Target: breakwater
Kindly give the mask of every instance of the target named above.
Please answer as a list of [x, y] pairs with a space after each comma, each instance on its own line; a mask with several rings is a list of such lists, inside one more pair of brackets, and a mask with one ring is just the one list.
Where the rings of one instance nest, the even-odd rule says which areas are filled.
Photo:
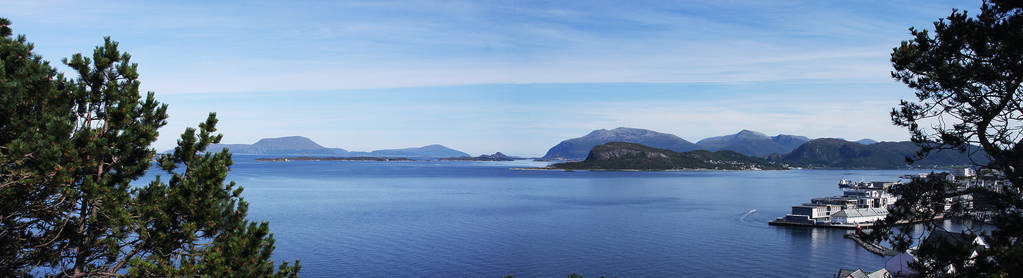
[[854, 233], [847, 233], [843, 237], [851, 239], [858, 243], [862, 247], [868, 251], [875, 254], [882, 256], [894, 256], [900, 253], [892, 249], [888, 248], [880, 245], [876, 243], [864, 240], [858, 235]]

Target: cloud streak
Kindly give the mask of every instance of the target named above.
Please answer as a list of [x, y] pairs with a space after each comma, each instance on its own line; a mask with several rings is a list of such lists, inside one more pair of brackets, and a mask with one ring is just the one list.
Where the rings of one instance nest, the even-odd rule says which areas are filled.
[[145, 89], [167, 93], [237, 92], [279, 90], [320, 90], [504, 83], [660, 82], [747, 82], [789, 80], [852, 80], [862, 82], [887, 82], [887, 54], [895, 43], [906, 38], [906, 27], [924, 25], [945, 14], [939, 7], [962, 7], [962, 3], [889, 2], [860, 5], [814, 1], [765, 2], [751, 1], [696, 3], [631, 2], [627, 4], [599, 1], [581, 3], [430, 1], [328, 3], [312, 1], [183, 2], [179, 3], [147, 2], [92, 3], [75, 1], [9, 2], [5, 9], [15, 21], [15, 31], [27, 33], [53, 61], [87, 49], [105, 35], [111, 35], [142, 64]]
[[[207, 111], [218, 111], [227, 143], [250, 143], [264, 137], [305, 135], [327, 146], [358, 150], [418, 146], [439, 143], [474, 154], [501, 152], [528, 156], [541, 155], [546, 149], [564, 139], [581, 136], [595, 129], [629, 126], [673, 133], [693, 142], [708, 137], [734, 133], [742, 129], [752, 129], [771, 134], [783, 133], [816, 137], [872, 138], [878, 140], [906, 140], [906, 131], [890, 125], [887, 113], [899, 100], [912, 95], [885, 93], [894, 84], [880, 85], [848, 84], [842, 88], [831, 88], [830, 84], [801, 83], [797, 85], [759, 82], [747, 84], [562, 84], [490, 85], [250, 94], [242, 98], [233, 93], [207, 94], [171, 94], [163, 97], [171, 106], [171, 124], [161, 132], [173, 134], [201, 119]], [[169, 149], [173, 137], [159, 143]]]
[[908, 26], [926, 27], [955, 8], [974, 9], [980, 4], [945, 1], [878, 1], [867, 4], [832, 1], [713, 1], [704, 3], [649, 1], [587, 1], [583, 2], [371, 1], [361, 2], [283, 1], [124, 1], [106, 2], [42, 0], [0, 2], [16, 33], [24, 33], [50, 62], [90, 49], [109, 34], [140, 64], [143, 90], [156, 91], [159, 98], [171, 104], [171, 119], [157, 148], [170, 148], [175, 134], [205, 118], [208, 111], [217, 111], [228, 143], [250, 143], [262, 137], [304, 135], [329, 146], [363, 150], [441, 143], [476, 154], [498, 151], [521, 155], [538, 155], [562, 139], [580, 136], [593, 129], [629, 126], [674, 133], [692, 141], [745, 129], [810, 136], [904, 140], [905, 132], [890, 125], [886, 112], [900, 99], [913, 97], [908, 89], [890, 80], [888, 56], [892, 47], [908, 37]]

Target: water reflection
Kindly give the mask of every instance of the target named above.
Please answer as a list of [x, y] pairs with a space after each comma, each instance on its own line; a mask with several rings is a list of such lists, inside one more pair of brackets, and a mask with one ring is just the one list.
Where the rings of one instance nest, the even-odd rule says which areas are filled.
[[834, 182], [850, 175], [872, 179], [902, 175], [905, 171], [849, 171], [811, 170], [789, 171], [597, 172], [511, 171], [512, 164], [457, 162], [378, 163], [332, 162], [258, 163], [238, 157], [230, 178], [242, 182], [252, 219], [269, 220], [278, 243], [274, 259], [302, 259], [304, 277], [331, 277], [343, 272], [345, 276], [386, 277], [500, 277], [511, 274], [521, 277], [555, 277], [572, 271], [587, 276], [675, 277], [680, 276], [743, 277], [754, 273], [775, 277], [830, 277], [840, 268], [871, 268], [883, 265], [883, 259], [858, 247], [853, 241], [842, 238], [844, 230], [768, 226], [768, 221], [789, 212], [791, 204], [835, 193]]
[[[867, 260], [840, 262], [840, 268], [872, 270], [883, 267], [885, 261], [891, 258], [871, 253], [857, 244], [852, 240], [844, 238], [844, 234], [854, 232], [851, 230], [803, 227], [774, 226], [777, 232], [783, 234], [788, 244], [788, 255], [793, 258], [802, 258], [808, 265], [828, 265], [834, 257], [863, 258], [867, 256]], [[991, 226], [962, 220], [944, 220], [934, 224], [936, 228], [944, 229], [950, 232], [972, 231], [976, 233], [991, 230]], [[916, 224], [911, 226], [904, 226], [896, 229], [902, 230], [909, 229], [914, 241], [913, 246], [917, 245], [925, 237], [927, 229], [925, 224]], [[883, 241], [882, 245], [890, 248], [891, 244]]]

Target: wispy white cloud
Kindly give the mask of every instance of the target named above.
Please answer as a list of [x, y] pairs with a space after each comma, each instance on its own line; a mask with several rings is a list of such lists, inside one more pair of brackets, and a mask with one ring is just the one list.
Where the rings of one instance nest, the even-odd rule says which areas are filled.
[[[906, 132], [890, 126], [886, 111], [909, 90], [890, 81], [888, 55], [894, 45], [907, 38], [907, 26], [925, 27], [954, 8], [975, 8], [980, 4], [943, 1], [875, 1], [868, 4], [824, 1], [604, 2], [351, 1], [135, 2], [43, 1], [2, 1], [4, 16], [13, 19], [15, 32], [27, 34], [40, 53], [52, 61], [89, 50], [109, 34], [141, 64], [143, 87], [171, 103], [171, 123], [164, 131], [161, 149], [171, 146], [174, 133], [203, 119], [207, 111], [219, 111], [223, 130], [230, 142], [251, 142], [265, 136], [306, 135], [326, 145], [361, 150], [442, 143], [474, 153], [501, 151], [534, 156], [562, 139], [581, 135], [593, 129], [631, 126], [675, 133], [691, 141], [751, 128], [770, 133], [900, 140]], [[446, 90], [469, 91], [460, 98], [447, 96]], [[349, 90], [362, 88], [407, 88], [402, 90]], [[471, 84], [539, 84], [529, 86]], [[586, 90], [602, 91], [599, 95], [588, 94]], [[685, 84], [711, 84], [707, 88]]]
[[[426, 145], [440, 143], [475, 154], [499, 151], [520, 155], [541, 155], [546, 149], [564, 139], [581, 136], [592, 130], [624, 126], [650, 129], [676, 134], [691, 141], [751, 129], [771, 134], [783, 133], [816, 137], [872, 138], [879, 140], [905, 140], [907, 132], [891, 125], [887, 113], [905, 94], [854, 93], [861, 90], [877, 91], [887, 86], [852, 86], [816, 93], [824, 85], [808, 83], [797, 86], [781, 86], [769, 83], [752, 83], [744, 85], [713, 85], [699, 93], [688, 84], [669, 84], [643, 88], [628, 85], [572, 84], [477, 86], [317, 92], [292, 92], [263, 101], [239, 100], [238, 94], [180, 94], [166, 96], [171, 105], [172, 124], [164, 132], [178, 132], [203, 117], [207, 111], [218, 111], [228, 143], [250, 143], [264, 137], [304, 135], [328, 146], [359, 150]], [[244, 98], [264, 98], [260, 94]]]
[[600, 1], [580, 3], [437, 1], [359, 2], [267, 1], [227, 2], [138, 2], [20, 1], [5, 4], [5, 12], [15, 19], [15, 32], [26, 32], [40, 47], [40, 52], [54, 60], [87, 50], [105, 35], [113, 35], [143, 65], [143, 86], [149, 90], [171, 93], [284, 90], [317, 90], [496, 83], [581, 82], [745, 82], [783, 80], [855, 80], [865, 82], [887, 82], [887, 56], [891, 46], [905, 38], [905, 28], [934, 20], [955, 5], [948, 3], [888, 2], [859, 5], [816, 1], [675, 3], [643, 2], [626, 4]]

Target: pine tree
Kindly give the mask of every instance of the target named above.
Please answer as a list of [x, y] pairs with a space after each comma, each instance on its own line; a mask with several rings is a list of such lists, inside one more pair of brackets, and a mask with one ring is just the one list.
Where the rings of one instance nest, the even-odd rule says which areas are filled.
[[62, 224], [64, 216], [57, 207], [63, 204], [59, 192], [68, 178], [60, 168], [60, 162], [65, 155], [64, 144], [72, 126], [71, 117], [70, 95], [62, 76], [40, 57], [32, 53], [33, 47], [22, 34], [11, 39], [10, 21], [0, 17], [0, 273], [18, 274], [23, 272], [28, 266], [51, 264], [56, 256], [50, 248], [39, 248], [56, 242], [55, 227]]
[[[240, 196], [242, 189], [232, 182], [224, 182], [233, 160], [228, 152], [208, 153], [205, 148], [220, 141], [221, 135], [215, 134], [217, 121], [213, 113], [196, 129], [189, 128], [182, 135], [173, 153], [157, 156], [151, 145], [157, 139], [159, 127], [165, 126], [167, 106], [156, 101], [151, 91], [144, 98], [139, 94], [138, 65], [131, 62], [131, 56], [118, 50], [118, 43], [106, 37], [103, 45], [95, 48], [90, 58], [78, 53], [63, 62], [79, 75], [74, 79], [66, 79], [39, 57], [31, 53], [32, 47], [22, 35], [13, 40], [7, 19], [1, 19], [0, 62], [0, 154], [0, 271], [26, 276], [34, 269], [68, 277], [128, 275], [133, 276], [186, 276], [207, 275], [221, 277], [295, 276], [301, 266], [283, 263], [276, 270], [271, 257], [274, 241], [266, 222], [252, 223], [246, 219], [247, 204]], [[144, 187], [131, 184], [146, 173], [154, 159], [170, 178], [166, 183], [159, 177]]]
[[949, 248], [938, 246], [921, 245], [916, 254], [921, 261], [914, 266], [925, 275], [944, 275], [950, 265], [956, 269], [956, 275], [971, 276], [1016, 277], [1023, 275], [1023, 196], [1023, 63], [1023, 5], [1018, 1], [986, 0], [977, 16], [971, 17], [964, 11], [954, 11], [947, 18], [934, 22], [934, 33], [910, 28], [913, 38], [893, 49], [891, 59], [894, 69], [891, 76], [915, 91], [918, 101], [904, 101], [891, 113], [894, 124], [908, 128], [914, 142], [922, 148], [921, 152], [910, 160], [919, 159], [937, 150], [953, 149], [965, 152], [979, 148], [991, 161], [974, 165], [984, 170], [994, 170], [1002, 173], [1011, 183], [995, 190], [980, 188], [960, 189], [940, 176], [917, 180], [895, 187], [894, 194], [901, 195], [887, 219], [875, 227], [874, 240], [890, 240], [897, 249], [905, 250], [916, 240], [911, 229], [894, 229], [898, 221], [927, 221], [922, 224], [929, 235], [936, 227], [935, 217], [970, 217], [970, 207], [966, 202], [953, 201], [951, 207], [945, 208], [946, 200], [957, 200], [966, 195], [981, 196], [990, 203], [991, 225], [996, 229], [989, 231], [969, 231], [968, 236], [984, 235], [990, 248], [982, 249], [975, 258], [970, 248]]

